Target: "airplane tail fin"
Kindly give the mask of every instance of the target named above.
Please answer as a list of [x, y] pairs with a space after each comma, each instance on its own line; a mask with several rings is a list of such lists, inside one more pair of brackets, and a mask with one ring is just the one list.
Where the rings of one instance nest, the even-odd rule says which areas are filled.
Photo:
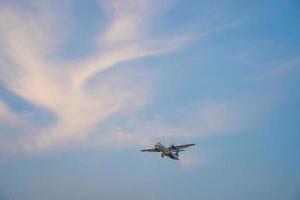
[[173, 149], [173, 152], [176, 156], [178, 160], [179, 158], [179, 153], [182, 151], [186, 151], [183, 149]]
[[177, 149], [175, 152], [176, 156], [179, 157], [179, 152], [181, 151]]

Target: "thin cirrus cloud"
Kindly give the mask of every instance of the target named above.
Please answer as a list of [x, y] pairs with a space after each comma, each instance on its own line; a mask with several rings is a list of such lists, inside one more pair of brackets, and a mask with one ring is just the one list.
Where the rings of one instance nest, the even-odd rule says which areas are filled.
[[[62, 27], [72, 21], [67, 12], [64, 14], [55, 12], [55, 6], [50, 6], [55, 14], [44, 8], [50, 7], [47, 3], [31, 2], [33, 6], [25, 7], [7, 4], [1, 4], [1, 30], [1, 54], [0, 79], [7, 89], [19, 97], [36, 106], [46, 108], [55, 114], [57, 120], [53, 125], [42, 130], [36, 130], [27, 137], [20, 138], [16, 141], [12, 140], [10, 144], [12, 148], [28, 152], [50, 149], [54, 147], [79, 138], [85, 137], [91, 127], [114, 114], [124, 110], [133, 109], [144, 105], [148, 98], [142, 87], [124, 86], [120, 89], [112, 87], [113, 83], [110, 79], [95, 88], [92, 92], [88, 89], [87, 82], [92, 78], [111, 68], [119, 63], [149, 56], [162, 54], [178, 48], [190, 39], [186, 36], [175, 36], [168, 39], [157, 38], [150, 38], [146, 36], [144, 27], [151, 21], [149, 17], [159, 10], [155, 2], [145, 1], [134, 2], [130, 1], [100, 1], [100, 4], [109, 17], [107, 29], [98, 34], [96, 42], [98, 45], [92, 55], [72, 63], [61, 63], [51, 60], [48, 55], [67, 39], [69, 31], [64, 29], [61, 35], [59, 34]], [[8, 110], [3, 106], [2, 112], [7, 116]], [[55, 23], [62, 19], [65, 23]], [[66, 10], [70, 4], [65, 4]], [[140, 98], [132, 98], [136, 96]]]
[[[66, 42], [72, 30], [72, 18], [70, 13], [71, 2], [67, 1], [58, 8], [52, 4], [34, 1], [27, 7], [3, 3], [0, 7], [1, 22], [0, 27], [1, 41], [0, 80], [6, 89], [38, 108], [44, 108], [55, 116], [55, 121], [49, 126], [42, 128], [36, 128], [30, 118], [22, 117], [10, 110], [5, 104], [1, 103], [1, 118], [13, 118], [18, 120], [13, 124], [26, 133], [8, 139], [2, 140], [0, 148], [16, 151], [32, 152], [55, 149], [69, 143], [82, 141], [83, 145], [105, 145], [110, 144], [127, 145], [138, 144], [149, 145], [158, 139], [183, 138], [196, 137], [229, 132], [235, 132], [248, 119], [244, 115], [242, 107], [222, 102], [204, 103], [195, 106], [194, 111], [183, 114], [184, 118], [175, 128], [164, 116], [146, 122], [134, 117], [120, 127], [112, 122], [106, 131], [99, 133], [98, 125], [115, 115], [142, 107], [152, 99], [146, 84], [136, 85], [129, 81], [130, 75], [123, 73], [121, 77], [116, 78], [115, 74], [106, 76], [95, 84], [90, 84], [96, 78], [105, 74], [110, 69], [119, 64], [141, 58], [169, 53], [196, 39], [200, 39], [212, 33], [231, 28], [237, 24], [225, 18], [224, 22], [217, 16], [210, 22], [205, 22], [201, 31], [197, 30], [197, 37], [192, 34], [177, 34], [160, 37], [154, 37], [149, 34], [153, 18], [163, 10], [157, 1], [120, 1], [105, 1], [99, 1], [99, 11], [106, 13], [108, 19], [105, 30], [99, 30], [94, 41], [94, 51], [89, 55], [71, 62], [52, 59], [50, 55]], [[252, 110], [260, 110], [259, 107]]]

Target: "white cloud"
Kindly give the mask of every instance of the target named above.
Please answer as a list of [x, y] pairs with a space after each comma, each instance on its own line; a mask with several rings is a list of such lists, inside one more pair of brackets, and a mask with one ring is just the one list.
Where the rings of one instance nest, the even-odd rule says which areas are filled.
[[[255, 106], [249, 102], [251, 98], [248, 100], [243, 100], [242, 103], [237, 104], [226, 102], [211, 102], [192, 104], [192, 110], [189, 105], [184, 108], [174, 109], [171, 115], [176, 115], [181, 117], [175, 121], [169, 121], [170, 113], [162, 114], [146, 120], [138, 116], [127, 119], [128, 123], [122, 124], [116, 127], [115, 123], [109, 126], [109, 131], [103, 135], [92, 134], [92, 141], [86, 141], [93, 146], [104, 146], [109, 145], [112, 143], [117, 144], [117, 146], [151, 146], [157, 142], [165, 142], [166, 146], [170, 142], [175, 142], [182, 141], [187, 139], [191, 140], [196, 138], [200, 138], [215, 135], [232, 134], [237, 133], [243, 129], [248, 125], [253, 126], [257, 123], [254, 119], [260, 120], [261, 113], [269, 109], [270, 105], [266, 105], [266, 102], [256, 97]], [[249, 105], [246, 107], [243, 105]]]
[[[67, 38], [72, 26], [72, 21], [69, 15], [70, 4], [61, 5], [67, 12], [62, 12], [53, 4], [36, 1], [30, 9], [8, 5], [0, 5], [0, 79], [10, 91], [37, 107], [45, 107], [56, 116], [57, 120], [54, 125], [43, 129], [30, 129], [33, 133], [14, 142], [8, 143], [4, 146], [10, 146], [30, 152], [51, 149], [80, 140], [91, 145], [104, 145], [113, 143], [121, 145], [149, 145], [159, 139], [201, 137], [213, 134], [221, 134], [229, 132], [234, 132], [241, 126], [243, 118], [239, 108], [223, 102], [194, 105], [194, 112], [184, 115], [187, 119], [183, 119], [175, 126], [163, 119], [154, 119], [143, 123], [140, 119], [134, 120], [135, 128], [122, 127], [103, 133], [95, 132], [95, 126], [116, 114], [133, 110], [145, 105], [150, 98], [146, 88], [143, 84], [134, 85], [125, 80], [131, 77], [124, 73], [121, 78], [114, 78], [115, 74], [111, 75], [104, 73], [123, 62], [154, 55], [160, 55], [175, 50], [192, 41], [195, 37], [185, 34], [156, 38], [150, 37], [147, 33], [154, 15], [160, 11], [160, 4], [156, 1], [143, 0], [138, 2], [130, 0], [124, 1], [118, 0], [116, 1], [99, 1], [109, 18], [106, 29], [97, 35], [96, 50], [88, 56], [70, 63], [51, 60], [48, 55], [54, 52]], [[229, 23], [214, 25], [209, 23], [203, 30], [201, 36], [233, 26]], [[0, 104], [1, 117], [6, 119], [10, 115], [8, 109]], [[96, 80], [96, 84], [89, 85], [90, 81], [100, 75], [102, 80]], [[184, 161], [183, 166], [194, 162], [192, 158]]]
[[[54, 52], [57, 47], [57, 42], [62, 43], [67, 36], [70, 28], [68, 12], [54, 12], [57, 8], [54, 4], [40, 3], [34, 1], [31, 9], [4, 4], [0, 6], [0, 34], [1, 52], [0, 79], [10, 91], [34, 105], [45, 107], [56, 115], [57, 121], [55, 125], [25, 138], [18, 148], [23, 148], [29, 152], [51, 148], [64, 144], [69, 141], [84, 137], [94, 125], [102, 121], [115, 113], [121, 112], [129, 107], [133, 109], [145, 104], [148, 98], [141, 86], [132, 88], [123, 84], [121, 89], [112, 86], [113, 82], [108, 79], [92, 90], [87, 87], [87, 82], [93, 77], [121, 62], [163, 53], [176, 48], [188, 40], [184, 38], [173, 38], [170, 40], [166, 40], [149, 38], [144, 35], [145, 27], [150, 21], [148, 17], [153, 10], [158, 11], [152, 5], [153, 1], [142, 1], [138, 3], [134, 1], [103, 1], [102, 4], [111, 16], [107, 30], [103, 34], [99, 34], [98, 50], [90, 56], [75, 63], [58, 63], [47, 57], [49, 53]], [[64, 23], [55, 23], [62, 19]], [[62, 36], [60, 34], [62, 29], [64, 30]], [[173, 44], [174, 39], [178, 42]], [[136, 96], [140, 98], [131, 98]]]

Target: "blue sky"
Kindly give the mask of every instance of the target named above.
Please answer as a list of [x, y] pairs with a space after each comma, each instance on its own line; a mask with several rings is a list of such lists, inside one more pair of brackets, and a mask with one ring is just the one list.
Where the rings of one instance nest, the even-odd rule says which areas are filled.
[[[171, 199], [253, 200], [295, 200], [300, 198], [300, 103], [300, 38], [300, 4], [297, 0], [267, 1], [179, 1], [135, 0], [63, 1], [5, 0], [0, 2], [0, 186], [0, 199]], [[149, 147], [159, 141], [165, 144], [196, 143], [197, 145], [180, 155], [180, 161], [163, 159], [157, 154], [143, 154], [138, 150]]]

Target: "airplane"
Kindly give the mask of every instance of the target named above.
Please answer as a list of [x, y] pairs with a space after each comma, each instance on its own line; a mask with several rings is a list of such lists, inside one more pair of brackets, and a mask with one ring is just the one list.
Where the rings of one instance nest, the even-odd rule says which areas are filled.
[[153, 149], [144, 149], [140, 151], [143, 152], [161, 152], [161, 157], [168, 156], [170, 158], [175, 160], [179, 160], [179, 152], [184, 151], [186, 150], [184, 149], [190, 146], [194, 146], [196, 144], [192, 144], [176, 145], [172, 144], [170, 147], [166, 147], [162, 144], [159, 142], [157, 143], [156, 143]]

